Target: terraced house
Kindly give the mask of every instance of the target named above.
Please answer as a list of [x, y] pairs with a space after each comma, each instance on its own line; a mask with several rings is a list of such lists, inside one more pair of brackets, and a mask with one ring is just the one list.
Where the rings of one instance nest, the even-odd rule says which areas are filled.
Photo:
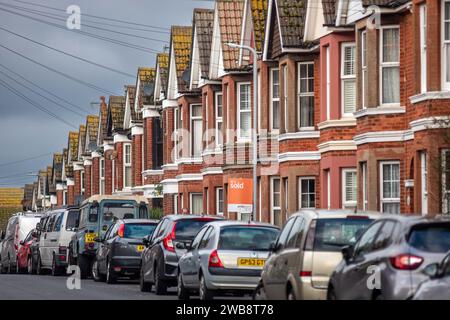
[[[125, 86], [125, 96], [101, 98], [99, 115], [88, 117], [77, 133], [70, 133], [67, 148], [62, 154], [55, 154], [52, 168], [47, 172], [52, 205], [72, 204], [95, 194], [141, 194], [151, 199], [151, 207], [163, 207], [164, 213], [221, 215], [233, 219], [248, 219], [248, 215], [230, 211], [227, 200], [230, 179], [252, 177], [251, 152], [255, 142], [258, 149], [255, 219], [281, 225], [292, 214], [300, 209], [315, 208], [331, 209], [344, 208], [407, 214], [418, 213], [427, 214], [450, 213], [450, 0], [215, 0], [213, 9], [194, 9], [191, 26], [172, 26], [169, 52], [157, 55], [155, 67], [138, 69], [135, 84]], [[39, 178], [35, 200], [43, 197], [43, 180]], [[249, 46], [257, 51], [255, 57], [249, 50], [233, 47], [229, 44]], [[253, 107], [253, 89], [258, 89], [257, 111]], [[258, 83], [253, 83], [252, 69], [257, 67]], [[258, 140], [252, 141], [252, 129], [257, 130]], [[252, 121], [257, 114], [258, 127], [253, 128]]]

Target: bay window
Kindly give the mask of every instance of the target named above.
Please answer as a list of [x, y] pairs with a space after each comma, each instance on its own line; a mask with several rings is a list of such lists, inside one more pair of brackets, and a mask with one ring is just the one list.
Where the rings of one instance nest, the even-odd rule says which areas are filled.
[[381, 208], [380, 208], [383, 213], [398, 214], [400, 213], [400, 162], [381, 162], [380, 165], [380, 198]]
[[251, 140], [251, 106], [250, 108], [251, 101], [250, 94], [251, 96], [250, 83], [238, 83], [238, 93], [237, 91], [238, 104], [237, 102], [238, 110], [237, 120], [238, 126], [238, 139], [243, 140]]
[[215, 132], [215, 141], [216, 147], [220, 147], [223, 143], [223, 136], [222, 132], [223, 122], [223, 96], [222, 92], [217, 92], [215, 95], [215, 115], [216, 119]]
[[123, 187], [126, 188], [130, 188], [132, 185], [132, 167], [131, 169], [132, 153], [131, 144], [124, 144], [124, 153], [123, 157], [124, 157], [123, 161], [124, 165], [124, 176]]
[[217, 188], [216, 189], [216, 215], [222, 216], [224, 211], [223, 212], [224, 202], [224, 197], [223, 188], [219, 187]]
[[354, 43], [346, 43], [342, 45], [341, 62], [341, 76], [342, 98], [342, 115], [345, 116], [352, 115], [356, 110], [356, 80], [355, 57], [355, 51], [356, 51]]
[[278, 131], [280, 127], [280, 110], [279, 81], [279, 68], [272, 68], [270, 74], [270, 99], [271, 97], [270, 104], [270, 127], [272, 131]]
[[270, 217], [270, 222], [275, 225], [280, 226], [282, 225], [281, 212], [281, 182], [280, 178], [274, 178], [271, 178], [271, 183], [270, 187], [271, 191], [270, 212], [271, 216]]
[[314, 126], [314, 62], [301, 62], [298, 67], [299, 71], [298, 73], [299, 77], [298, 84], [298, 104], [299, 112], [298, 110], [299, 120], [299, 128], [310, 128]]
[[421, 68], [421, 93], [427, 92], [427, 5], [421, 5], [420, 8], [420, 46]]
[[300, 178], [299, 179], [299, 209], [308, 209], [315, 208], [315, 178], [313, 177], [302, 177]]
[[367, 33], [368, 32], [364, 31], [361, 34], [361, 54], [362, 76], [362, 94], [361, 92], [362, 107], [363, 109], [367, 108], [367, 104], [368, 82], [368, 78], [367, 57]]
[[103, 158], [101, 158], [99, 164], [99, 185], [100, 195], [104, 195], [105, 193], [105, 159]]
[[283, 65], [283, 92], [284, 112], [284, 124], [285, 132], [288, 132], [288, 88], [287, 90], [288, 82], [288, 70], [287, 65]]
[[203, 214], [203, 194], [201, 193], [191, 193], [190, 196], [190, 214], [195, 214], [199, 215]]
[[202, 105], [190, 105], [191, 117], [191, 121], [190, 125], [191, 131], [191, 157], [200, 157], [202, 153], [202, 148], [203, 144], [202, 137], [203, 139], [202, 109]]
[[357, 203], [357, 173], [355, 169], [343, 169], [342, 172], [342, 205], [344, 209], [352, 209], [356, 207]]
[[399, 38], [400, 36], [399, 27], [384, 27], [380, 29], [380, 47], [381, 51], [380, 58], [380, 63], [381, 105], [397, 104], [400, 104], [400, 74], [399, 61], [400, 53]]
[[450, 0], [442, 0], [442, 9], [443, 21], [442, 26], [443, 30], [442, 35], [443, 33], [442, 57], [442, 70], [443, 86], [443, 90], [450, 90]]

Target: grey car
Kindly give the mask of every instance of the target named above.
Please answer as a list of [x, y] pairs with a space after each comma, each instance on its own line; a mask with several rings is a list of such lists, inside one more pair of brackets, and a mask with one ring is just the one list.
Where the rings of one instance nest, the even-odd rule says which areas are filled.
[[416, 300], [450, 300], [450, 251], [444, 259], [441, 264], [432, 264], [427, 267], [426, 273], [430, 275], [431, 279], [422, 283], [419, 287], [413, 299]]
[[[270, 244], [276, 240], [280, 230], [272, 225], [260, 223], [247, 223], [235, 221], [222, 221], [211, 223], [201, 229], [188, 247], [188, 251], [180, 259], [178, 277], [178, 298], [187, 300], [191, 294], [198, 292], [201, 300], [210, 300], [217, 295], [233, 293], [243, 294], [252, 293], [258, 284], [261, 272], [269, 253]], [[177, 246], [182, 249], [185, 245], [180, 242]]]
[[412, 299], [420, 283], [429, 279], [428, 275], [424, 272], [428, 265], [441, 262], [450, 248], [450, 220], [443, 218], [428, 218], [416, 216], [386, 216], [372, 224], [359, 239], [355, 246], [345, 247], [342, 252], [344, 258], [332, 274], [328, 290], [328, 299], [354, 300], [358, 299], [369, 300], [373, 299], [398, 300]]

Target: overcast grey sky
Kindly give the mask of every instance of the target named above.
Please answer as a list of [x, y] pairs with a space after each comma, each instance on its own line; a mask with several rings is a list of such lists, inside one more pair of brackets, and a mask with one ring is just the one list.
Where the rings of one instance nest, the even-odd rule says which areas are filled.
[[[58, 8], [66, 10], [69, 5], [78, 5], [81, 9], [81, 31], [116, 39], [160, 51], [165, 44], [161, 42], [121, 35], [87, 27], [83, 23], [149, 38], [159, 39], [165, 41], [169, 41], [169, 29], [171, 25], [191, 25], [192, 11], [195, 7], [211, 8], [214, 2], [206, 0], [22, 0], [0, 0], [0, 27], [66, 52], [134, 75], [139, 66], [153, 67], [155, 63], [155, 54], [151, 52], [144, 52], [85, 36], [65, 28], [65, 22], [60, 20], [65, 13], [25, 3], [21, 1]], [[8, 163], [48, 153], [59, 152], [67, 145], [67, 133], [74, 128], [49, 116], [0, 85], [0, 188], [10, 186], [21, 186], [34, 180], [23, 173], [28, 172], [35, 172], [51, 164], [52, 159], [51, 155], [28, 161], [11, 164]], [[90, 83], [117, 94], [123, 94], [123, 87], [127, 84], [134, 84], [135, 79], [99, 68], [43, 47], [0, 29], [0, 44], [21, 54], [76, 78]], [[76, 112], [84, 114], [92, 113], [97, 114], [97, 109], [91, 106], [91, 102], [97, 102], [102, 93], [84, 86], [43, 68], [5, 49], [0, 46], [0, 63], [32, 82], [80, 107]], [[46, 96], [60, 102], [0, 66], [0, 83], [6, 83], [27, 97], [76, 127], [85, 122], [85, 118], [57, 106], [23, 87], [9, 78], [5, 74]], [[120, 24], [128, 28], [116, 28], [106, 24], [119, 24], [113, 21], [101, 20], [84, 16], [82, 13], [159, 27], [164, 29], [153, 29], [158, 33], [133, 30], [151, 28], [128, 24]], [[62, 29], [6, 11], [11, 11], [59, 25]], [[73, 106], [62, 103], [66, 107], [74, 109]]]

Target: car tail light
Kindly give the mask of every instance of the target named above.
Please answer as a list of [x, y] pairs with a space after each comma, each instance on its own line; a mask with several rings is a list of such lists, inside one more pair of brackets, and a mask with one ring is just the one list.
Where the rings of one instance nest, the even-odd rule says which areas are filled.
[[423, 262], [423, 258], [418, 256], [407, 254], [402, 254], [404, 255], [399, 255], [395, 257], [390, 258], [392, 266], [397, 269], [402, 270], [414, 270], [418, 268]]
[[301, 271], [300, 273], [300, 277], [310, 277], [312, 276], [312, 272], [310, 271]]
[[317, 220], [313, 220], [311, 223], [310, 228], [308, 232], [307, 237], [305, 243], [305, 249], [303, 249], [309, 251], [313, 250], [314, 246], [315, 232], [316, 232]]
[[125, 224], [121, 224], [118, 229], [118, 233], [117, 233], [120, 238], [124, 238]]
[[166, 250], [173, 252], [175, 252], [174, 243], [172, 242], [176, 239], [175, 238], [176, 223], [173, 223], [172, 229], [170, 233], [163, 239], [163, 244]]
[[222, 268], [224, 267], [218, 255], [217, 250], [214, 250], [210, 255], [209, 260], [208, 267], [213, 267]]

